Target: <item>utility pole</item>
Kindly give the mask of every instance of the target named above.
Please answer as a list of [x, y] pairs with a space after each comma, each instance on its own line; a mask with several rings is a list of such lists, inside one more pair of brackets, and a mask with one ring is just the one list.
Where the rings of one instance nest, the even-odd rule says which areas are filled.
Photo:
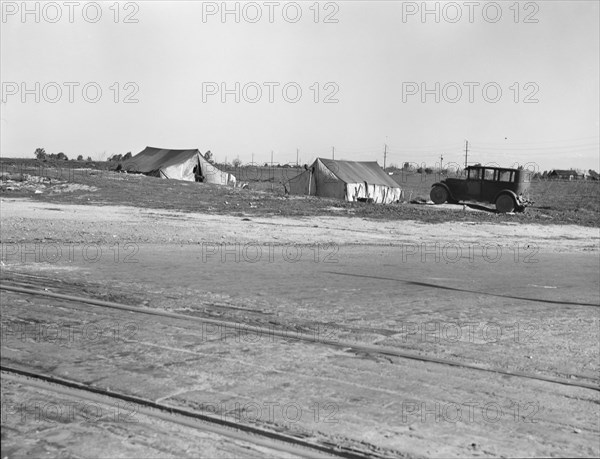
[[384, 155], [383, 168], [385, 172], [386, 165], [387, 149], [387, 144], [384, 144]]
[[299, 162], [299, 150], [297, 147], [297, 155], [296, 162], [296, 166], [298, 166]]
[[251, 164], [254, 165], [254, 153], [252, 153], [252, 160]]
[[467, 167], [468, 163], [468, 140], [466, 140], [465, 149], [465, 168]]
[[332, 158], [334, 161], [335, 157], [335, 147], [332, 147]]
[[273, 151], [271, 151], [271, 175], [272, 173], [271, 188], [273, 192], [274, 184], [274, 178], [273, 161]]
[[443, 168], [443, 157], [444, 156], [440, 155], [440, 172], [442, 172]]

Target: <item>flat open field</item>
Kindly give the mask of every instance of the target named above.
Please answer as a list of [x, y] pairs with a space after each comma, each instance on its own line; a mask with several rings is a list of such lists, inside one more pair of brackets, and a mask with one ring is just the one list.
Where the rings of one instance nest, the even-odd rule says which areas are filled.
[[[2, 457], [497, 457], [598, 457], [599, 410], [600, 275], [598, 217], [586, 197], [576, 209], [566, 208], [557, 200], [517, 215], [502, 215], [459, 206], [396, 205], [378, 206], [163, 180], [87, 169], [64, 172], [51, 168], [21, 182], [3, 181], [1, 194], [2, 440]], [[16, 174], [12, 167], [3, 162], [3, 173]]]
[[[4, 176], [17, 179], [24, 174], [41, 177], [40, 182], [23, 187], [3, 182], [0, 187], [5, 196], [24, 197], [50, 202], [54, 201], [103, 205], [108, 204], [215, 213], [264, 216], [292, 216], [339, 215], [367, 218], [432, 222], [469, 220], [492, 222], [524, 222], [546, 224], [572, 224], [600, 227], [600, 181], [545, 181], [533, 182], [530, 194], [535, 204], [524, 212], [511, 215], [496, 214], [491, 205], [488, 212], [455, 212], [451, 206], [433, 206], [402, 204], [379, 206], [362, 203], [347, 203], [339, 200], [285, 195], [280, 181], [297, 173], [299, 169], [287, 168], [275, 168], [275, 181], [268, 180], [270, 170], [253, 169], [240, 174], [241, 180], [259, 177], [261, 181], [248, 181], [250, 189], [235, 189], [173, 180], [167, 184], [149, 177], [111, 172], [108, 168], [115, 168], [114, 164], [104, 163], [79, 164], [75, 162], [42, 163], [35, 160], [20, 160], [1, 159], [0, 170]], [[440, 179], [438, 175], [400, 174], [392, 176], [404, 190], [404, 200], [428, 199], [431, 184]]]

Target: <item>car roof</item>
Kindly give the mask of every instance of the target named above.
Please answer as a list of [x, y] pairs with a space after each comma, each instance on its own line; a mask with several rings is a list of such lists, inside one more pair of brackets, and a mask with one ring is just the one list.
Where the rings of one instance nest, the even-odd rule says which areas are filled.
[[486, 166], [477, 166], [473, 165], [471, 166], [467, 166], [466, 169], [492, 169], [496, 170], [513, 171], [523, 171], [527, 172], [523, 169], [507, 168], [502, 167]]

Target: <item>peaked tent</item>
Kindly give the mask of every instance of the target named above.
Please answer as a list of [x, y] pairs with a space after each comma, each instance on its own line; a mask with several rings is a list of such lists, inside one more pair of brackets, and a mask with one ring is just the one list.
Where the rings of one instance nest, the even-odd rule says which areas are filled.
[[235, 185], [236, 180], [233, 175], [217, 168], [207, 161], [197, 149], [183, 150], [179, 150], [163, 149], [151, 147], [146, 147], [143, 151], [122, 163], [122, 170], [134, 173], [142, 173], [148, 175], [162, 178], [191, 181], [195, 181], [197, 175], [203, 176], [202, 182], [225, 185]]
[[375, 162], [340, 161], [321, 158], [317, 158], [313, 164], [304, 172], [288, 181], [290, 194], [310, 195], [343, 199], [347, 201], [356, 201], [366, 199], [373, 199], [373, 202], [386, 204], [398, 201], [401, 196], [401, 187]]

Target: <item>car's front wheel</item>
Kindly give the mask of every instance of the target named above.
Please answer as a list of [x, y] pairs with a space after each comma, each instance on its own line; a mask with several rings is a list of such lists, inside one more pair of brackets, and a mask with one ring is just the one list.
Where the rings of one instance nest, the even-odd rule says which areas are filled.
[[448, 191], [442, 186], [437, 185], [432, 188], [430, 192], [430, 197], [434, 204], [442, 204], [448, 201]]
[[504, 194], [499, 196], [496, 200], [496, 210], [501, 213], [506, 213], [515, 211], [516, 204], [514, 200], [509, 194]]

